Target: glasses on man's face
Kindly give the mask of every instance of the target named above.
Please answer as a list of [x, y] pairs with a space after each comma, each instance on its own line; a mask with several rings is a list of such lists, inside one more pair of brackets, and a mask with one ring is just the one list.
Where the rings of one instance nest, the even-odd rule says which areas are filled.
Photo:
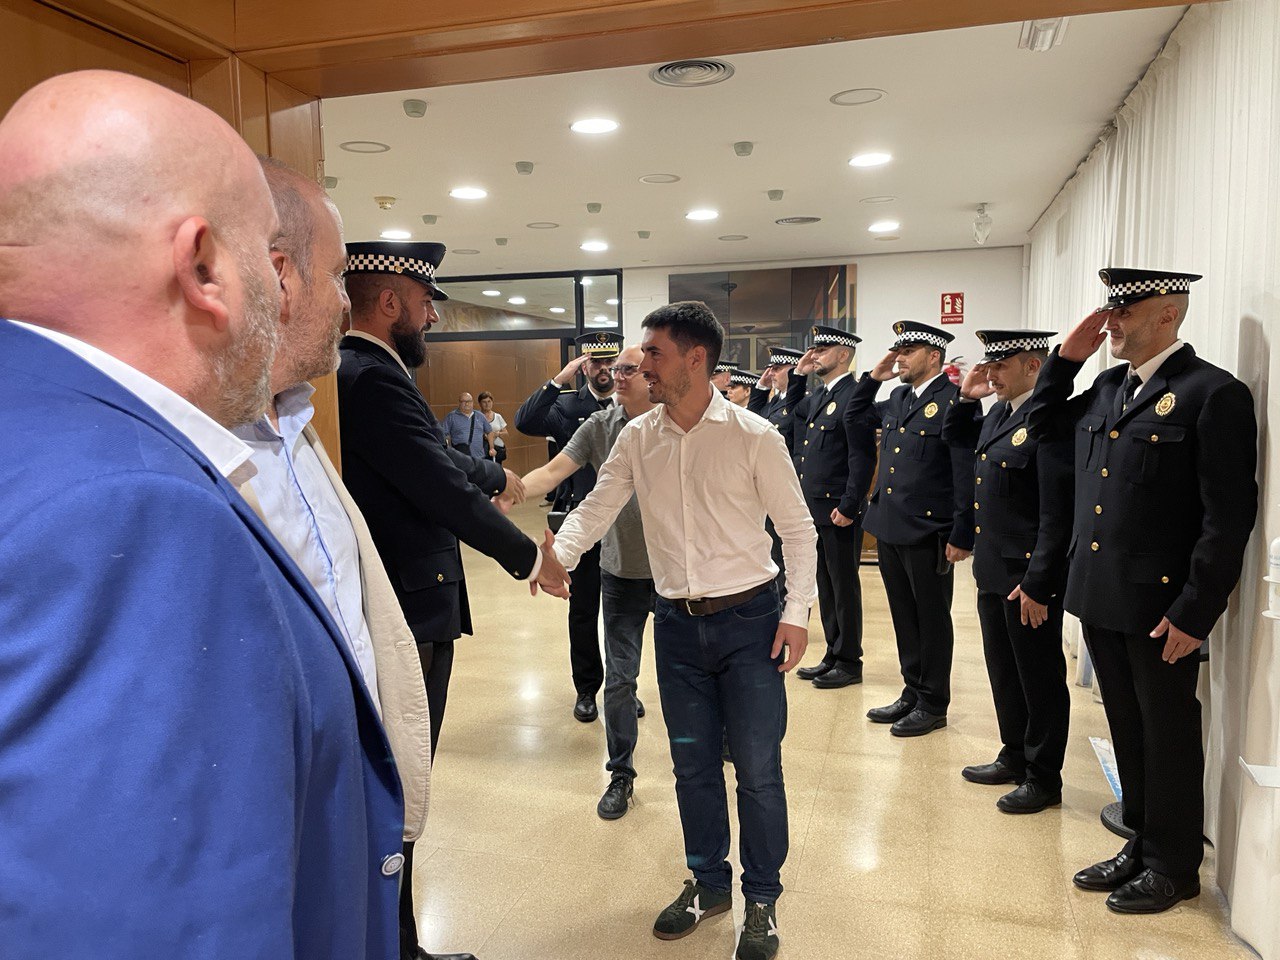
[[622, 377], [626, 378], [636, 375], [640, 366], [633, 364], [623, 364], [621, 365], [615, 365], [608, 368], [609, 373], [615, 378]]

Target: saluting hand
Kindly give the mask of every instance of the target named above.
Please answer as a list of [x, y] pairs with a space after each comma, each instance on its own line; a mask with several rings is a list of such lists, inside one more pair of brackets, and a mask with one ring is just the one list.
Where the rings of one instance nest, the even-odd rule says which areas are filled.
[[1192, 637], [1181, 630], [1171, 623], [1167, 617], [1163, 617], [1157, 627], [1150, 633], [1151, 637], [1156, 639], [1167, 634], [1167, 640], [1162, 653], [1162, 659], [1171, 665], [1183, 657], [1198, 651], [1203, 641]]
[[1104, 327], [1110, 316], [1111, 310], [1102, 306], [1079, 322], [1066, 336], [1059, 347], [1059, 354], [1065, 361], [1082, 362], [1095, 353], [1107, 337]]
[[540, 586], [545, 593], [565, 599], [569, 599], [570, 593], [571, 577], [565, 568], [559, 561], [553, 550], [554, 534], [547, 528], [543, 544], [539, 546], [542, 556], [542, 562], [537, 577], [529, 583], [531, 596], [536, 596]]
[[809, 348], [803, 355], [795, 368], [796, 373], [802, 376], [806, 376], [813, 371], [816, 362], [813, 348]]
[[1007, 599], [1011, 601], [1020, 600], [1020, 612], [1021, 622], [1024, 626], [1029, 625], [1034, 629], [1042, 625], [1048, 617], [1048, 609], [1046, 604], [1042, 604], [1037, 602], [1024, 593], [1019, 584], [1009, 595]]
[[980, 400], [992, 395], [994, 391], [987, 378], [987, 364], [979, 363], [966, 373], [960, 388], [961, 396], [966, 399], [975, 400]]
[[893, 379], [896, 375], [893, 369], [899, 353], [895, 350], [891, 350], [870, 370], [870, 376], [874, 379], [881, 382], [887, 382]]
[[562, 386], [568, 385], [584, 365], [591, 358], [586, 354], [582, 354], [569, 362], [553, 379], [554, 382]]
[[787, 623], [779, 622], [771, 652], [771, 658], [775, 659], [780, 656], [785, 646], [787, 650], [787, 655], [783, 663], [778, 666], [778, 672], [786, 673], [793, 669], [802, 659], [808, 644], [808, 632], [806, 628]]

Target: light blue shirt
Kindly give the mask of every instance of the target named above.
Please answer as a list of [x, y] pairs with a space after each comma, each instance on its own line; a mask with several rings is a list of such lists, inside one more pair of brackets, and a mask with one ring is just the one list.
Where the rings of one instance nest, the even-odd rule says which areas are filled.
[[482, 413], [475, 411], [469, 416], [456, 409], [447, 414], [444, 423], [444, 430], [454, 448], [470, 455], [476, 459], [485, 459], [485, 446], [482, 438], [492, 431], [493, 427]]
[[379, 711], [375, 656], [365, 618], [358, 546], [352, 525], [316, 453], [301, 434], [315, 412], [310, 400], [315, 388], [305, 382], [276, 396], [278, 431], [265, 413], [257, 422], [237, 428], [234, 433], [252, 449], [252, 461], [258, 472], [249, 482], [261, 506], [267, 525], [314, 588], [340, 628], [359, 667], [372, 700]]

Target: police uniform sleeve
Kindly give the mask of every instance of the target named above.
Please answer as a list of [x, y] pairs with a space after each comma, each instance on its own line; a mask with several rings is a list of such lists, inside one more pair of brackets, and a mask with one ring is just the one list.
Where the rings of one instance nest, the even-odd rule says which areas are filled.
[[1039, 442], [1036, 452], [1036, 462], [1039, 502], [1039, 522], [1036, 541], [1028, 567], [1021, 584], [1024, 593], [1036, 602], [1047, 603], [1051, 597], [1063, 594], [1067, 575], [1067, 557], [1073, 521], [1074, 483], [1073, 448], [1071, 440]]
[[962, 448], [972, 453], [976, 450], [985, 418], [981, 403], [974, 401], [966, 402], [958, 398], [955, 403], [949, 406], [945, 417], [941, 436], [944, 442], [951, 446]]
[[1077, 397], [1071, 397], [1075, 378], [1084, 364], [1067, 360], [1060, 356], [1059, 348], [1055, 347], [1042, 367], [1031, 397], [1026, 401], [1028, 412], [1027, 426], [1030, 435], [1041, 440], [1067, 440], [1072, 438], [1076, 423], [1092, 401], [1095, 387], [1091, 387]]
[[865, 509], [876, 463], [876, 443], [874, 429], [861, 422], [852, 422], [847, 418], [843, 418], [847, 452], [847, 478], [846, 487], [838, 507], [839, 513], [851, 519], [857, 519]]
[[[1202, 510], [1199, 535], [1192, 552], [1188, 577], [1180, 595], [1165, 613], [1171, 623], [1194, 638], [1205, 640], [1225, 608], [1241, 573], [1243, 554], [1256, 520], [1258, 489], [1255, 477], [1257, 453], [1257, 427], [1251, 393], [1245, 385], [1234, 378], [1210, 394], [1198, 416], [1195, 429], [1199, 491]], [[1169, 522], [1185, 522], [1185, 518], [1170, 517]]]
[[855, 423], [869, 428], [873, 431], [880, 426], [883, 405], [875, 400], [882, 383], [871, 377], [869, 373], [864, 373], [856, 384], [844, 411], [845, 424]]
[[360, 429], [343, 431], [344, 456], [358, 456], [392, 486], [428, 521], [442, 526], [467, 544], [499, 562], [514, 578], [527, 579], [538, 557], [538, 546], [487, 500], [499, 490], [479, 490], [449, 456], [423, 412], [413, 387], [403, 378], [386, 368], [374, 367], [361, 372], [342, 398]]
[[947, 542], [961, 550], [972, 550], [975, 536], [974, 497], [974, 473], [973, 450], [948, 445], [953, 489], [954, 504], [953, 523]]
[[560, 395], [560, 387], [553, 381], [548, 381], [543, 387], [536, 391], [522, 403], [515, 414], [514, 423], [519, 431], [530, 436], [552, 436], [556, 434], [555, 425], [555, 413], [556, 403]]

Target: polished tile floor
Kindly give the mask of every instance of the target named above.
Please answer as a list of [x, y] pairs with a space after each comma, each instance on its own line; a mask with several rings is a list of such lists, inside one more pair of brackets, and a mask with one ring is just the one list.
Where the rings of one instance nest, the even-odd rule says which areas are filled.
[[[863, 718], [866, 708], [892, 701], [901, 689], [885, 597], [875, 567], [864, 567], [866, 679], [863, 685], [826, 692], [789, 677], [789, 730], [783, 747], [792, 839], [778, 909], [783, 958], [1113, 958], [1197, 960], [1255, 956], [1232, 937], [1207, 859], [1202, 897], [1159, 917], [1119, 917], [1105, 910], [1102, 895], [1079, 892], [1069, 882], [1074, 870], [1115, 853], [1121, 843], [1099, 824], [1098, 811], [1111, 798], [1087, 738], [1108, 735], [1101, 706], [1075, 686], [1063, 806], [1034, 816], [1008, 817], [993, 806], [1003, 788], [969, 785], [958, 776], [963, 764], [993, 760], [999, 746], [974, 609], [972, 578], [966, 565], [959, 573], [954, 606], [957, 634], [950, 727], [916, 740], [897, 740]], [[476, 636], [460, 639], [433, 787], [429, 825], [414, 860], [422, 944], [430, 951], [471, 950], [482, 960], [628, 960], [732, 957], [743, 902], [682, 941], [662, 942], [649, 933], [655, 915], [678, 891], [685, 876], [671, 769], [648, 639], [639, 686], [649, 714], [640, 723], [635, 807], [620, 821], [604, 822], [594, 810], [606, 782], [603, 726], [573, 720], [564, 602], [547, 597], [532, 598], [491, 560], [467, 549], [465, 559]], [[526, 504], [512, 515], [530, 533], [541, 532], [542, 509]], [[808, 664], [820, 658], [821, 631], [815, 616]]]

